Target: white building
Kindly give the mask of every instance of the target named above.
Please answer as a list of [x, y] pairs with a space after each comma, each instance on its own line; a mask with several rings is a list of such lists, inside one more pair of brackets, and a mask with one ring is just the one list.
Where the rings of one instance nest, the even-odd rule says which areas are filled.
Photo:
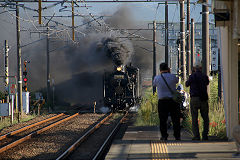
[[221, 51], [221, 59], [223, 78], [224, 105], [225, 107], [227, 127], [227, 135], [231, 140], [232, 136], [233, 127], [240, 124], [239, 101], [240, 82], [239, 79], [240, 74], [239, 69], [240, 63], [239, 59], [240, 51], [240, 0], [213, 0], [213, 9], [215, 16], [216, 23], [216, 27], [219, 27], [219, 32], [222, 34], [219, 34], [219, 44]]

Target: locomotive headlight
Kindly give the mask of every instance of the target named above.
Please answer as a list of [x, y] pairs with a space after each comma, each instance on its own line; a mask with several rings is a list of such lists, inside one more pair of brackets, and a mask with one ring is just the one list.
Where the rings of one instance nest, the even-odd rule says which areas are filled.
[[122, 67], [120, 65], [118, 68], [117, 66], [117, 71], [121, 71], [122, 69]]

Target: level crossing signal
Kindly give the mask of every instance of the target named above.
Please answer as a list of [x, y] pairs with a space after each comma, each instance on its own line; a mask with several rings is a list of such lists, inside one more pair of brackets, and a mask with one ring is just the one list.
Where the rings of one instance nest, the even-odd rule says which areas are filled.
[[25, 77], [24, 79], [23, 79], [25, 83], [29, 80]]
[[27, 72], [25, 70], [23, 73], [24, 76], [27, 76]]
[[23, 90], [27, 92], [27, 80], [28, 82], [27, 73], [27, 63], [31, 63], [28, 61], [24, 61], [24, 69], [23, 74], [24, 78], [23, 79], [24, 83]]

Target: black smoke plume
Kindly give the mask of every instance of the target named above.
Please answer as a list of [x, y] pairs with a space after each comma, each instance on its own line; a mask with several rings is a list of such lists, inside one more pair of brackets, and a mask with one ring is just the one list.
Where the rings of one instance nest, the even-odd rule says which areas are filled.
[[107, 57], [111, 58], [114, 63], [116, 66], [125, 65], [131, 60], [131, 57], [133, 53], [132, 48], [129, 44], [127, 46], [127, 44], [120, 41], [120, 39], [111, 37], [112, 38], [105, 38], [101, 41], [103, 41], [103, 49], [106, 53]]
[[[129, 34], [124, 32], [114, 31], [108, 28], [146, 28], [146, 26], [139, 25], [139, 23], [135, 22], [130, 9], [125, 6], [114, 13], [112, 17], [101, 21], [101, 25], [92, 23], [84, 28], [78, 30], [86, 35], [76, 33], [76, 43], [72, 43], [69, 36], [71, 31], [56, 33], [50, 33], [50, 68], [51, 90], [51, 95], [54, 95], [54, 99], [55, 105], [70, 105], [87, 104], [92, 107], [94, 101], [97, 101], [97, 104], [101, 102], [103, 95], [102, 80], [104, 72], [113, 70], [116, 65], [125, 65], [131, 62], [135, 66], [139, 68], [143, 77], [152, 73], [152, 54], [138, 47], [139, 46], [152, 50], [152, 42], [140, 41], [131, 41], [127, 38]], [[46, 39], [44, 39], [47, 35], [42, 35], [43, 40], [28, 46], [22, 48], [22, 59], [30, 62], [27, 67], [28, 75], [28, 88], [30, 92], [42, 91], [46, 92], [47, 81], [46, 66]], [[10, 75], [16, 75], [17, 71], [16, 58], [16, 49], [10, 51], [10, 61], [14, 61], [14, 63], [10, 63]], [[138, 32], [136, 33], [150, 39], [152, 38], [152, 32]], [[28, 36], [22, 36], [22, 45], [26, 43], [26, 41], [34, 41]], [[13, 38], [16, 34], [11, 30], [15, 30], [14, 26], [9, 32]], [[9, 41], [11, 46], [17, 46], [12, 44], [15, 40]], [[89, 22], [89, 18], [82, 21], [85, 22]], [[1, 31], [5, 34], [5, 29]], [[36, 34], [36, 39], [40, 38]], [[0, 57], [2, 59], [2, 54]]]

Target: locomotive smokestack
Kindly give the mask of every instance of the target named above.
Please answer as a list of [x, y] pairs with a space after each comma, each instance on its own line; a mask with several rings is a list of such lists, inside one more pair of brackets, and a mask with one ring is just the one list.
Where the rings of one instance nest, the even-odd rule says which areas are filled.
[[113, 62], [117, 67], [123, 65], [125, 65], [130, 62], [131, 58], [133, 54], [133, 48], [131, 44], [126, 41], [120, 41], [118, 38], [114, 37], [110, 37], [108, 38], [104, 38], [102, 41], [103, 45], [103, 49], [106, 53], [107, 57], [111, 58]]

